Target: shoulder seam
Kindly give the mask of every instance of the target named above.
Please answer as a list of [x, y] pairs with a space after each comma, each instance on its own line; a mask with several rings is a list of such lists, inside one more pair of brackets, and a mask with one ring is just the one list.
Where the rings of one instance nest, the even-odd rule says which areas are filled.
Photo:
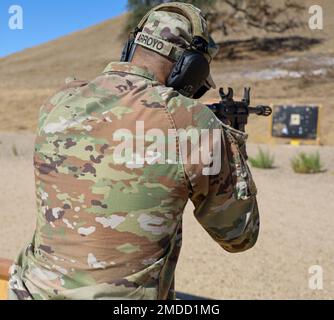
[[[182, 167], [183, 178], [183, 182], [184, 186], [187, 191], [188, 195], [191, 193], [191, 190], [189, 190], [188, 183], [187, 175], [185, 167], [183, 161], [183, 156], [182, 151], [180, 145], [179, 137], [177, 134], [177, 149], [178, 161], [178, 165]], [[164, 108], [167, 116], [172, 125], [173, 129], [175, 129], [177, 132], [178, 130], [176, 123], [173, 116], [169, 110], [168, 107], [168, 103], [170, 99], [168, 99]]]

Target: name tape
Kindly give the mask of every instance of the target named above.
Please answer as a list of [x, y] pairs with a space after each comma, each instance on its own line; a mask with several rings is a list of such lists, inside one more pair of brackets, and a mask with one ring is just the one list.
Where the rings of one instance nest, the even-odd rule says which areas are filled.
[[141, 32], [137, 34], [135, 41], [135, 43], [142, 46], [157, 52], [165, 56], [169, 57], [174, 47], [174, 45], [168, 42], [145, 33]]

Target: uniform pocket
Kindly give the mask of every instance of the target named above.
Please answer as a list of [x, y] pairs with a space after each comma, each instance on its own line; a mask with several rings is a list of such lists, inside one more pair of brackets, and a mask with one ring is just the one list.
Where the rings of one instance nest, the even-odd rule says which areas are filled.
[[236, 199], [246, 200], [253, 196], [257, 194], [257, 189], [254, 181], [252, 177], [250, 169], [247, 163], [246, 147], [246, 143], [248, 136], [246, 133], [236, 130], [222, 123], [223, 129], [222, 131], [223, 139], [225, 142], [225, 147], [227, 151], [227, 156], [229, 163], [231, 178], [234, 186]]

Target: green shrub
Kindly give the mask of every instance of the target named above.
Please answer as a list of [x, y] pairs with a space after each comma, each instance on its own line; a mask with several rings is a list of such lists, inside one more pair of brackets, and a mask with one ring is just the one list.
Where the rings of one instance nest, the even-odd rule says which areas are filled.
[[254, 158], [250, 157], [249, 158], [250, 164], [251, 162], [252, 167], [264, 169], [270, 169], [274, 168], [274, 163], [275, 159], [274, 155], [271, 155], [269, 151], [265, 151], [260, 148], [258, 153]]
[[308, 154], [301, 152], [296, 156], [292, 159], [291, 164], [294, 171], [294, 172], [299, 173], [305, 173], [309, 174], [322, 172], [323, 171], [319, 153], [318, 152], [314, 153]]

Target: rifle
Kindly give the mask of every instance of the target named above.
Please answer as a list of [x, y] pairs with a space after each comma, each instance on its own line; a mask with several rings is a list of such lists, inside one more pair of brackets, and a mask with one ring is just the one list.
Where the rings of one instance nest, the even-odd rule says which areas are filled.
[[244, 96], [242, 101], [234, 101], [233, 97], [234, 93], [232, 88], [228, 88], [228, 92], [226, 95], [223, 88], [220, 88], [219, 93], [221, 97], [221, 102], [213, 104], [208, 106], [216, 115], [222, 122], [229, 125], [235, 129], [240, 131], [245, 132], [245, 127], [248, 122], [248, 118], [250, 114], [254, 114], [260, 116], [264, 116], [268, 117], [272, 114], [272, 110], [269, 106], [265, 106], [261, 105], [254, 107], [250, 107], [250, 94], [251, 88], [244, 88]]

